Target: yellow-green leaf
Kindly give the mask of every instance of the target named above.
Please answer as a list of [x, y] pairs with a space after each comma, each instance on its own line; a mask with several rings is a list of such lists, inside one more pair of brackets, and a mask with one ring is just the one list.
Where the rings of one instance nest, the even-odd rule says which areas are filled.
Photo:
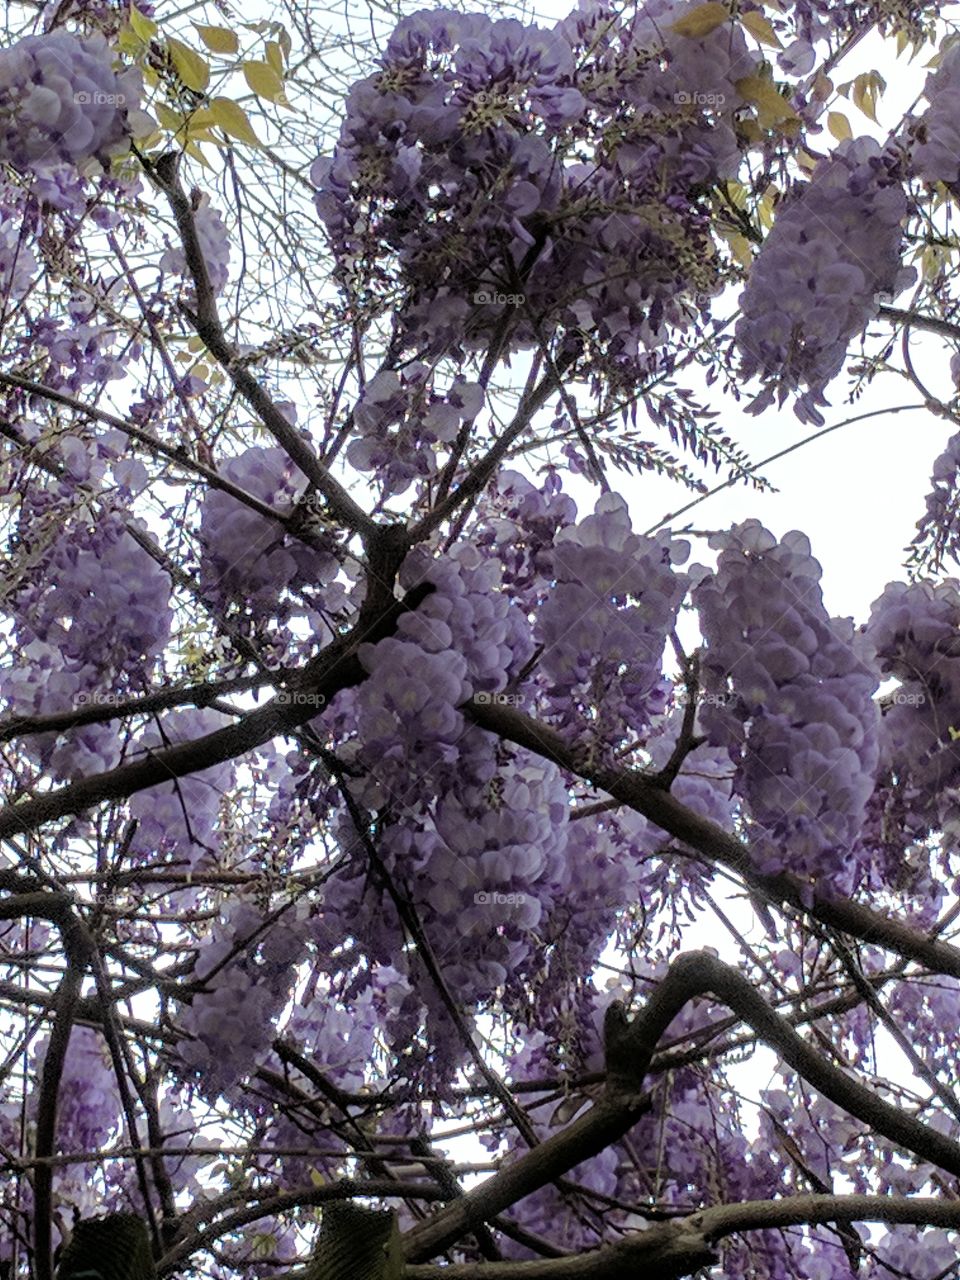
[[198, 144], [189, 140], [185, 146], [186, 153], [194, 158], [206, 168], [211, 168], [209, 161], [207, 160]]
[[283, 77], [284, 71], [284, 64], [283, 55], [279, 44], [274, 41], [268, 41], [265, 48], [266, 60], [271, 67], [275, 70], [278, 76]]
[[727, 182], [726, 186], [726, 190], [731, 200], [737, 208], [745, 209], [747, 204], [747, 192], [745, 187], [737, 181], [732, 180]]
[[210, 104], [210, 111], [213, 121], [230, 136], [254, 146], [262, 145], [245, 112], [238, 104], [225, 97], [215, 97]]
[[223, 27], [195, 24], [197, 30], [205, 46], [214, 53], [225, 55], [232, 55], [237, 53], [239, 48], [239, 39], [233, 31]]
[[246, 81], [251, 90], [260, 97], [272, 102], [287, 106], [282, 78], [267, 62], [251, 60], [243, 63], [243, 70]]
[[757, 212], [761, 226], [768, 229], [773, 225], [775, 205], [779, 194], [777, 187], [772, 183], [764, 193], [757, 207]]
[[870, 73], [864, 73], [857, 76], [853, 82], [852, 99], [856, 106], [873, 122], [877, 124], [877, 118], [875, 113], [876, 89]]
[[197, 92], [203, 92], [209, 83], [210, 71], [208, 63], [201, 55], [178, 40], [171, 37], [167, 42], [170, 55], [178, 77], [186, 87]]
[[739, 20], [741, 24], [759, 43], [768, 45], [773, 47], [782, 48], [782, 42], [769, 21], [764, 15], [756, 11], [739, 14]]
[[292, 41], [290, 36], [286, 29], [281, 23], [278, 39], [281, 48], [286, 62], [289, 62], [292, 49]]
[[852, 129], [846, 116], [839, 112], [829, 112], [827, 118], [827, 124], [829, 131], [839, 142], [852, 137]]
[[129, 24], [134, 33], [146, 44], [157, 32], [157, 24], [137, 9], [135, 5], [131, 4], [129, 14]]
[[796, 113], [785, 98], [779, 93], [773, 81], [758, 75], [752, 75], [737, 81], [736, 88], [744, 99], [757, 105], [759, 123], [764, 128], [773, 128], [787, 121], [797, 120]]
[[736, 261], [745, 268], [750, 268], [753, 260], [749, 241], [740, 233], [729, 230], [723, 229], [721, 233]]
[[670, 29], [682, 36], [695, 38], [707, 35], [730, 18], [730, 10], [717, 0], [708, 0], [674, 23]]
[[156, 102], [155, 108], [160, 124], [165, 128], [175, 132], [182, 128], [185, 118], [183, 114], [174, 110], [162, 102]]

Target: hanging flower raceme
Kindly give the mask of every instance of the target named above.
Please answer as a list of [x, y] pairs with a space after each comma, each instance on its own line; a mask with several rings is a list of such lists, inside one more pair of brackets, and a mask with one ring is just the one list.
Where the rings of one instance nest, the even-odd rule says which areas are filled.
[[643, 730], [664, 706], [668, 687], [662, 675], [664, 646], [675, 623], [687, 581], [673, 566], [686, 560], [690, 547], [665, 535], [642, 537], [633, 533], [626, 503], [617, 495], [607, 494], [598, 501], [594, 514], [559, 531], [552, 547], [554, 584], [538, 614], [535, 635], [544, 648], [538, 667], [550, 683], [546, 694], [553, 715], [569, 718], [572, 726], [590, 721], [591, 741], [610, 748], [621, 742], [626, 734]]
[[707, 697], [701, 707], [701, 721], [711, 744], [727, 746], [736, 768], [735, 786], [751, 819], [750, 840], [762, 871], [771, 873], [785, 869], [849, 891], [858, 878], [857, 844], [876, 777], [879, 757], [879, 710], [872, 698], [880, 679], [855, 642], [852, 623], [828, 617], [822, 601], [819, 566], [804, 535], [793, 531], [779, 542], [754, 519], [710, 540], [720, 551], [716, 573], [705, 572], [693, 595], [706, 645], [701, 665]]
[[901, 266], [901, 223], [907, 212], [907, 199], [902, 187], [902, 161], [892, 149], [882, 150], [872, 138], [844, 140], [816, 169], [809, 183], [799, 185], [778, 210], [777, 218], [755, 262], [741, 300], [741, 316], [735, 330], [745, 379], [759, 375], [765, 386], [748, 411], [759, 414], [775, 400], [781, 405], [789, 394], [798, 393], [794, 409], [800, 420], [821, 424], [824, 420], [817, 406], [826, 405], [825, 388], [843, 367], [848, 344], [877, 312], [879, 306], [915, 281], [916, 271]]
[[115, 71], [113, 54], [102, 34], [82, 36], [59, 30], [42, 35], [28, 36], [0, 52], [0, 160], [25, 175], [41, 179], [43, 199], [56, 206], [72, 203], [71, 189], [78, 172], [84, 174], [91, 162], [107, 168], [113, 158], [129, 150], [133, 113], [138, 111], [141, 92], [140, 74], [134, 69]]
[[342, 286], [395, 303], [397, 273], [408, 299], [399, 312], [407, 345], [436, 352], [478, 349], [495, 338], [504, 350], [538, 345], [561, 329], [590, 339], [613, 363], [634, 361], [660, 342], [663, 322], [684, 323], [682, 297], [707, 295], [720, 285], [706, 216], [695, 190], [737, 172], [741, 151], [734, 124], [746, 104], [736, 84], [755, 70], [760, 55], [749, 52], [740, 27], [724, 22], [702, 37], [682, 34], [673, 27], [694, 6], [661, 0], [630, 19], [603, 3], [583, 7], [552, 29], [442, 10], [404, 18], [389, 41], [378, 71], [351, 89], [338, 147], [313, 167], [318, 210], [330, 237]]
[[[193, 220], [198, 242], [212, 291], [215, 296], [223, 292], [228, 280], [230, 255], [230, 240], [222, 215], [210, 202], [210, 197], [204, 193], [199, 199], [193, 212]], [[179, 245], [168, 249], [161, 258], [159, 265], [162, 270], [181, 276], [191, 281], [188, 297], [195, 302], [196, 295], [183, 246]]]
[[956, 831], [955, 818], [960, 782], [960, 751], [956, 731], [960, 724], [960, 583], [948, 578], [941, 582], [890, 583], [874, 603], [863, 633], [883, 676], [896, 678], [899, 687], [885, 700], [882, 728], [883, 765], [898, 793], [908, 836], [919, 841], [946, 821]]
[[267, 912], [248, 900], [236, 897], [224, 902], [217, 922], [204, 940], [193, 975], [203, 986], [181, 1012], [180, 1023], [187, 1035], [179, 1045], [179, 1060], [190, 1073], [199, 1075], [199, 1089], [210, 1099], [231, 1088], [269, 1052], [275, 1020], [289, 997], [296, 974], [296, 966], [305, 954], [307, 904], [282, 914], [282, 926], [264, 929]]
[[940, 182], [955, 190], [960, 176], [960, 44], [954, 43], [940, 54], [939, 66], [925, 79], [924, 94], [929, 104], [927, 110], [912, 128], [912, 145], [910, 154], [913, 171], [920, 177], [931, 183]]

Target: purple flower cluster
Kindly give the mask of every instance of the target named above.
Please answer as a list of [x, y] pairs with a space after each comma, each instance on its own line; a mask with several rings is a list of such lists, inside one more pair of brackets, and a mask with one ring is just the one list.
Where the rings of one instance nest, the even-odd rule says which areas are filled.
[[535, 634], [544, 649], [538, 667], [549, 683], [548, 697], [553, 713], [582, 721], [591, 715], [593, 739], [611, 746], [621, 742], [626, 732], [644, 729], [665, 704], [666, 686], [662, 676], [663, 650], [686, 589], [686, 578], [672, 567], [687, 559], [689, 544], [672, 541], [666, 533], [647, 539], [633, 533], [627, 506], [620, 496], [609, 493], [598, 500], [594, 514], [558, 531], [553, 547], [553, 585], [538, 615]]
[[424, 780], [430, 778], [430, 787], [440, 789], [444, 779], [460, 777], [482, 785], [488, 782], [495, 769], [489, 736], [467, 726], [458, 707], [476, 693], [495, 693], [504, 689], [510, 676], [518, 673], [533, 651], [529, 626], [510, 608], [509, 597], [497, 591], [497, 568], [467, 543], [438, 560], [423, 548], [413, 549], [400, 570], [400, 585], [407, 590], [429, 582], [435, 588], [416, 610], [401, 616], [394, 636], [357, 650], [370, 678], [345, 697], [355, 709], [360, 757], [370, 770], [369, 802], [377, 808], [383, 796], [407, 804], [419, 794]]
[[463, 424], [471, 422], [483, 407], [483, 392], [478, 384], [458, 381], [442, 396], [430, 386], [432, 369], [422, 362], [415, 362], [398, 371], [380, 371], [365, 387], [354, 409], [353, 420], [357, 435], [347, 450], [347, 460], [360, 471], [374, 471], [384, 499], [402, 493], [415, 481], [435, 476], [438, 466], [438, 445], [450, 445], [455, 441]]
[[[153, 860], [159, 855], [168, 854], [189, 869], [214, 861], [219, 847], [220, 810], [225, 796], [234, 784], [233, 764], [223, 763], [190, 774], [174, 782], [163, 783], [134, 794], [128, 802], [130, 814], [138, 823], [130, 842], [131, 855]], [[134, 750], [138, 753], [159, 750], [204, 736], [231, 723], [222, 713], [208, 709], [181, 709], [166, 714], [137, 737]]]
[[518, 472], [505, 470], [500, 472], [492, 492], [488, 496], [483, 520], [475, 536], [475, 543], [500, 565], [503, 584], [515, 599], [530, 611], [539, 605], [545, 592], [553, 582], [553, 545], [560, 529], [575, 522], [577, 511], [574, 500], [562, 492], [561, 477], [555, 472], [549, 473], [540, 489]]
[[0, 296], [5, 297], [19, 298], [28, 290], [36, 272], [37, 263], [32, 249], [28, 223], [23, 214], [23, 202], [15, 188], [0, 183]]
[[141, 91], [140, 74], [132, 68], [116, 73], [111, 49], [100, 33], [82, 37], [60, 30], [43, 35], [26, 37], [0, 52], [0, 160], [25, 175], [38, 175], [53, 182], [44, 189], [44, 198], [55, 204], [56, 188], [61, 178], [68, 189], [77, 171], [85, 171], [90, 160], [106, 167], [114, 157], [129, 149], [129, 114], [138, 108]]
[[745, 379], [759, 374], [765, 386], [748, 411], [759, 414], [776, 399], [781, 406], [789, 393], [800, 392], [793, 410], [803, 422], [824, 423], [817, 406], [826, 405], [825, 387], [841, 371], [849, 342], [862, 331], [883, 300], [890, 299], [915, 280], [915, 269], [901, 266], [901, 223], [908, 211], [899, 159], [892, 150], [882, 151], [874, 139], [846, 139], [818, 165], [810, 182], [798, 187], [778, 211], [777, 218], [757, 258], [741, 300], [741, 316], [735, 330]]
[[[194, 225], [211, 287], [215, 296], [221, 294], [226, 286], [229, 276], [230, 244], [229, 235], [221, 213], [210, 203], [210, 195], [202, 194], [193, 212]], [[191, 279], [185, 254], [181, 245], [167, 249], [161, 258], [159, 265], [161, 270]], [[196, 297], [192, 285], [188, 295]]]
[[[922, 556], [927, 553], [933, 563], [938, 565], [945, 558], [960, 559], [960, 511], [957, 506], [960, 499], [960, 432], [949, 438], [945, 447], [932, 466], [931, 489], [926, 498], [926, 509], [917, 526], [918, 531], [912, 542]], [[958, 362], [956, 355], [951, 362], [951, 373]]]
[[[409, 1006], [413, 992], [407, 975], [387, 963], [370, 971], [368, 984], [344, 1003], [334, 1000], [326, 988], [317, 988], [313, 1000], [295, 1007], [283, 1031], [284, 1038], [291, 1040], [343, 1090], [356, 1092], [366, 1084], [377, 1053], [378, 1037], [383, 1037], [399, 1054], [406, 1046], [411, 1028], [403, 1026], [405, 1006]], [[316, 932], [324, 952], [321, 963], [328, 964], [327, 941], [322, 929]]]
[[124, 518], [113, 512], [88, 525], [75, 523], [61, 532], [44, 563], [44, 573], [33, 588], [21, 598], [17, 610], [21, 640], [37, 638], [58, 648], [66, 663], [91, 664], [102, 672], [121, 673], [152, 665], [168, 641], [172, 619], [170, 577], [129, 533]]
[[754, 519], [710, 540], [720, 552], [716, 573], [706, 573], [693, 593], [705, 642], [702, 669], [706, 695], [699, 714], [711, 744], [726, 746], [736, 767], [735, 789], [745, 803], [751, 822], [750, 839], [763, 872], [785, 870], [848, 890], [858, 871], [853, 856], [874, 786], [879, 758], [879, 711], [872, 697], [880, 681], [872, 667], [861, 657], [850, 622], [829, 618], [822, 603], [819, 566], [804, 535], [792, 531], [779, 542]]
[[[134, 690], [149, 678], [168, 640], [173, 616], [170, 605], [171, 585], [169, 577], [129, 533], [119, 513], [108, 513], [91, 526], [69, 522], [50, 539], [46, 552], [9, 604], [23, 661], [0, 672], [0, 689], [13, 712], [30, 715], [50, 714], [117, 700], [117, 683]], [[118, 761], [122, 743], [111, 726], [92, 724], [60, 734], [50, 733], [32, 737], [28, 749], [57, 776], [68, 778], [113, 767]], [[51, 509], [46, 519], [56, 519], [59, 513]]]
[[[336, 556], [292, 537], [279, 522], [274, 522], [227, 493], [210, 488], [204, 497], [200, 525], [200, 584], [206, 598], [220, 609], [239, 600], [255, 618], [276, 616], [284, 591], [306, 587], [318, 590], [332, 583], [340, 568]], [[303, 495], [308, 481], [282, 449], [255, 446], [220, 465], [223, 476], [253, 497], [268, 504], [282, 515], [289, 515]], [[326, 602], [336, 606], [332, 596]]]
[[389, 41], [379, 71], [352, 87], [338, 146], [312, 168], [318, 211], [329, 233], [343, 287], [395, 297], [397, 274], [409, 300], [399, 310], [408, 345], [436, 351], [477, 349], [496, 337], [506, 350], [535, 345], [562, 327], [570, 336], [586, 331], [613, 362], [630, 362], [659, 342], [664, 320], [684, 323], [680, 297], [714, 292], [719, 282], [708, 248], [709, 226], [696, 191], [719, 177], [735, 175], [741, 157], [731, 123], [745, 104], [735, 84], [754, 70], [759, 56], [748, 52], [740, 27], [724, 22], [704, 37], [681, 36], [670, 29], [693, 6], [661, 0], [632, 20], [605, 3], [587, 5], [551, 30], [483, 15], [427, 10], [402, 20]]
[[885, 701], [882, 723], [882, 766], [898, 792], [908, 835], [918, 840], [947, 819], [956, 803], [956, 789], [960, 780], [960, 752], [954, 731], [960, 724], [960, 583], [948, 578], [941, 582], [890, 583], [874, 604], [863, 634], [874, 652], [881, 675], [897, 679], [899, 685]]
[[269, 1050], [277, 1017], [290, 996], [299, 962], [304, 958], [306, 947], [305, 907], [284, 913], [281, 925], [263, 929], [266, 912], [248, 900], [235, 896], [224, 901], [217, 921], [199, 950], [193, 977], [204, 986], [181, 1011], [180, 1022], [188, 1037], [178, 1045], [180, 1061], [192, 1076], [196, 1072], [200, 1092], [211, 1099], [231, 1089]]
[[953, 44], [942, 53], [939, 67], [928, 76], [924, 88], [924, 94], [930, 106], [913, 128], [913, 143], [911, 151], [912, 168], [917, 175], [931, 183], [942, 182], [956, 192], [960, 175], [960, 45]]

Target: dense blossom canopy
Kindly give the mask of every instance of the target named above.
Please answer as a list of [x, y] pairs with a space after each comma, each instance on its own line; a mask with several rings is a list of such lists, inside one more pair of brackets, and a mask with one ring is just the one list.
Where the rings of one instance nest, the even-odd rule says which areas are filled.
[[[588, 1275], [826, 1280], [944, 1279], [960, 1251], [960, 1105], [954, 1093], [960, 962], [954, 923], [960, 886], [960, 584], [944, 570], [960, 553], [960, 348], [951, 207], [960, 198], [959, 45], [945, 17], [923, 2], [758, 4], [656, 0], [635, 9], [587, 0], [563, 18], [374, 7], [370, 43], [351, 47], [354, 12], [325, 30], [312, 6], [261, 13], [67, 0], [12, 9], [0, 63], [0, 473], [4, 655], [0, 667], [0, 1280], [103, 1278], [253, 1280], [288, 1272], [315, 1252], [332, 1280], [418, 1280], [535, 1275]], [[864, 619], [832, 616], [811, 540], [746, 516], [728, 530], [652, 521], [643, 474], [654, 470], [706, 499], [711, 471], [763, 487], [761, 469], [715, 421], [735, 397], [769, 422], [788, 401], [801, 422], [822, 425], [881, 374], [906, 379], [947, 427], [914, 545]], [[885, 133], [879, 72], [841, 82], [848, 55], [872, 30], [930, 63], [920, 102]], [[938, 400], [910, 358], [910, 335], [926, 329], [951, 393]], [[843, 102], [872, 123], [857, 136]]]

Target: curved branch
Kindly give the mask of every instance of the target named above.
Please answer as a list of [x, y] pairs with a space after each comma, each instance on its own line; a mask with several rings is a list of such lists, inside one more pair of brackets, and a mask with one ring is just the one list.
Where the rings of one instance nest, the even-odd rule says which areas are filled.
[[452, 1264], [448, 1266], [412, 1265], [405, 1267], [402, 1280], [620, 1280], [627, 1275], [642, 1275], [645, 1280], [678, 1280], [717, 1260], [714, 1242], [732, 1234], [748, 1230], [781, 1229], [790, 1226], [862, 1222], [878, 1222], [933, 1226], [955, 1230], [960, 1229], [960, 1202], [922, 1197], [899, 1198], [876, 1195], [810, 1195], [767, 1201], [752, 1201], [712, 1207], [671, 1223], [661, 1224], [605, 1248], [561, 1258], [522, 1262]]
[[239, 360], [237, 353], [227, 338], [217, 312], [215, 299], [197, 232], [190, 201], [177, 175], [175, 164], [163, 168], [147, 163], [146, 167], [167, 199], [177, 225], [196, 295], [196, 315], [189, 315], [198, 335], [229, 377], [238, 391], [259, 416], [264, 425], [291, 459], [326, 500], [331, 518], [369, 539], [377, 536], [381, 528], [354, 500], [320, 461], [305, 437], [290, 424], [266, 390]]
[[[615, 1002], [605, 1023], [605, 1047], [609, 1068], [606, 1095], [581, 1119], [404, 1236], [405, 1256], [412, 1261], [426, 1260], [454, 1245], [462, 1236], [577, 1163], [596, 1154], [621, 1137], [640, 1115], [635, 1110], [659, 1040], [678, 1013], [696, 996], [712, 993], [746, 1021], [766, 1044], [823, 1095], [897, 1145], [960, 1177], [960, 1145], [869, 1091], [811, 1048], [783, 1017], [774, 1012], [744, 976], [705, 951], [685, 954], [674, 962], [639, 1014], [629, 1023]], [[634, 1111], [626, 1127], [622, 1125], [624, 1114]]]
[[[67, 909], [62, 909], [57, 920], [66, 953], [67, 966], [56, 993], [55, 1014], [41, 1074], [37, 1109], [35, 1155], [41, 1158], [53, 1156], [56, 1138], [59, 1090], [74, 1020], [86, 967], [94, 952], [93, 941], [79, 920]], [[52, 1280], [52, 1209], [53, 1165], [39, 1164], [34, 1173], [34, 1267], [36, 1280]]]
[[685, 1005], [696, 996], [712, 993], [749, 1024], [764, 1043], [778, 1052], [781, 1058], [812, 1086], [838, 1106], [896, 1144], [960, 1178], [960, 1145], [872, 1092], [809, 1046], [782, 1016], [776, 1013], [745, 976], [707, 951], [684, 954], [674, 962], [637, 1017], [622, 1030], [618, 1038], [618, 1058], [622, 1061], [627, 1053], [632, 1056], [635, 1088], [642, 1084], [661, 1035]]

